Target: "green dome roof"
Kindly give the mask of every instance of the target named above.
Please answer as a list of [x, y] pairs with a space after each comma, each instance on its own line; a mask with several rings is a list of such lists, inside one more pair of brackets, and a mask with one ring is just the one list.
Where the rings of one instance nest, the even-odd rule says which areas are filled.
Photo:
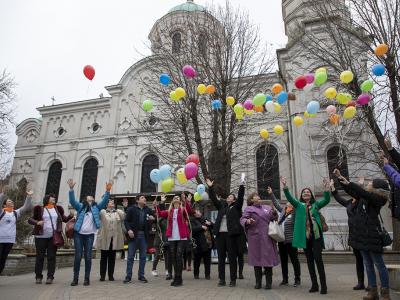
[[188, 0], [187, 2], [176, 6], [169, 10], [169, 13], [179, 11], [195, 12], [196, 11], [203, 11], [206, 9], [202, 6], [194, 3], [193, 0]]

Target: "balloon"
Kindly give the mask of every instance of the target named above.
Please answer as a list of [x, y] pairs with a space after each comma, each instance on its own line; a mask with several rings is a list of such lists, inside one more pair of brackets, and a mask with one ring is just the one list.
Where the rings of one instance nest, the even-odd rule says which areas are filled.
[[333, 87], [328, 88], [325, 92], [325, 97], [329, 99], [333, 99], [337, 96], [337, 92], [335, 88]]
[[252, 100], [246, 100], [243, 105], [244, 109], [247, 110], [252, 110], [254, 106], [252, 103]]
[[201, 195], [202, 199], [202, 200], [206, 201], [210, 200], [209, 196], [207, 192], [205, 192]]
[[150, 178], [152, 182], [156, 184], [160, 182], [161, 180], [160, 172], [159, 169], [153, 169], [150, 173]]
[[328, 77], [327, 73], [323, 72], [320, 72], [316, 74], [315, 79], [315, 84], [316, 86], [320, 86], [324, 84], [327, 81]]
[[160, 83], [166, 86], [171, 82], [170, 78], [168, 74], [161, 74], [159, 79]]
[[339, 93], [336, 98], [336, 100], [337, 100], [339, 104], [346, 105], [352, 100], [352, 96], [350, 94], [346, 93]]
[[274, 84], [272, 87], [272, 90], [273, 94], [278, 94], [283, 91], [283, 86], [281, 84], [277, 83], [278, 84]]
[[295, 101], [296, 99], [296, 95], [293, 93], [289, 93], [288, 96], [288, 100], [291, 101]]
[[295, 84], [296, 88], [301, 89], [303, 89], [307, 84], [307, 78], [304, 76], [300, 76], [295, 79]]
[[271, 101], [273, 101], [273, 96], [268, 94], [266, 96], [266, 102]]
[[264, 110], [263, 106], [254, 106], [253, 110], [257, 112], [263, 112]]
[[324, 73], [327, 73], [327, 69], [323, 67], [322, 67], [318, 69], [317, 69], [315, 73], [317, 74], [318, 73], [322, 73], [320, 72]]
[[332, 116], [332, 115], [336, 114], [337, 109], [336, 108], [334, 105], [329, 105], [326, 109], [326, 111], [328, 115], [328, 116]]
[[212, 108], [213, 110], [217, 110], [222, 108], [222, 104], [221, 100], [217, 99], [216, 99], [212, 101]]
[[304, 113], [304, 117], [309, 118], [314, 118], [318, 115], [316, 114], [309, 114], [306, 110]]
[[193, 67], [189, 65], [185, 65], [182, 69], [182, 71], [184, 75], [185, 76], [189, 78], [194, 78], [196, 76], [196, 72]]
[[176, 175], [178, 182], [182, 185], [187, 183], [188, 181], [186, 177], [184, 172], [184, 168], [180, 168], [177, 172]]
[[233, 106], [235, 103], [235, 101], [234, 97], [229, 96], [229, 97], [226, 98], [226, 104], [230, 106]]
[[372, 67], [372, 73], [376, 76], [381, 76], [385, 74], [385, 70], [386, 70], [385, 66], [382, 64], [377, 64]]
[[388, 53], [389, 48], [387, 44], [379, 44], [375, 49], [375, 55], [379, 57], [379, 56], [383, 56]]
[[347, 70], [347, 71], [342, 72], [340, 76], [340, 78], [341, 82], [347, 84], [353, 81], [354, 77], [354, 75], [352, 71]]
[[351, 106], [356, 107], [356, 102], [354, 101], [349, 101], [347, 105], [345, 106], [350, 107]]
[[86, 65], [83, 69], [84, 76], [88, 79], [90, 80], [94, 80], [93, 79], [95, 75], [95, 69], [90, 65]]
[[181, 98], [185, 97], [186, 96], [186, 92], [185, 91], [182, 87], [178, 87], [175, 91], [176, 96], [180, 99]]
[[244, 115], [242, 114], [236, 114], [236, 118], [239, 122], [240, 121], [244, 119]]
[[235, 105], [234, 108], [234, 112], [237, 114], [242, 114], [243, 116], [244, 110], [244, 109], [242, 105], [242, 104], [239, 103]]
[[176, 95], [176, 92], [175, 91], [171, 91], [170, 94], [170, 99], [176, 102], [177, 102], [181, 99]]
[[187, 164], [191, 162], [197, 165], [199, 164], [199, 156], [196, 154], [191, 154], [186, 158], [185, 163]]
[[274, 112], [277, 113], [281, 112], [282, 108], [282, 106], [278, 103], [274, 103]]
[[370, 92], [373, 88], [374, 84], [372, 80], [368, 80], [364, 81], [361, 85], [361, 90], [365, 93]]
[[211, 85], [208, 85], [206, 88], [206, 93], [209, 94], [214, 94], [216, 90], [215, 86]]
[[164, 180], [163, 180], [161, 184], [161, 186], [162, 192], [166, 193], [170, 192], [173, 188], [174, 186], [174, 182], [172, 178], [168, 178]]
[[189, 180], [195, 177], [197, 177], [196, 176], [198, 172], [198, 168], [196, 164], [192, 162], [189, 162], [185, 167], [184, 169], [186, 178]]
[[307, 107], [307, 111], [310, 115], [317, 114], [317, 113], [320, 109], [320, 105], [318, 101], [312, 101], [308, 103]]
[[370, 99], [370, 97], [368, 93], [363, 93], [365, 94], [362, 94], [358, 97], [357, 102], [358, 104], [364, 106], [362, 105], [367, 105], [369, 103]]
[[171, 168], [172, 170], [171, 166], [167, 165], [162, 165], [164, 166], [161, 166], [159, 170], [160, 176], [161, 179], [164, 180], [169, 177], [171, 177]]
[[343, 114], [343, 118], [348, 119], [349, 119], [353, 118], [356, 114], [357, 110], [356, 112], [356, 107], [352, 106], [350, 106], [345, 109]]
[[206, 188], [204, 184], [199, 184], [197, 187], [197, 194], [198, 192], [201, 196], [206, 190]]
[[268, 130], [264, 129], [261, 129], [260, 131], [260, 135], [263, 139], [267, 139], [269, 138], [269, 134]]
[[274, 128], [274, 133], [277, 135], [279, 135], [283, 134], [284, 130], [282, 126], [280, 125], [276, 125]]
[[284, 104], [288, 99], [288, 93], [284, 91], [280, 93], [277, 96], [277, 102], [280, 104]]
[[303, 118], [302, 118], [299, 116], [295, 116], [293, 120], [293, 123], [298, 127], [302, 125], [303, 125], [304, 121]]
[[329, 119], [331, 124], [336, 125], [338, 125], [340, 121], [340, 116], [336, 114], [332, 114], [334, 115], [331, 115]]
[[143, 110], [146, 112], [148, 112], [152, 110], [153, 108], [153, 102], [150, 100], [145, 100], [142, 105]]
[[[254, 114], [254, 110], [253, 109], [251, 110], [244, 109], [244, 114], [249, 115], [250, 116]], [[262, 107], [261, 105], [260, 107]]]
[[200, 195], [197, 191], [194, 195], [194, 199], [196, 202], [202, 200], [202, 198], [201, 193]]
[[274, 112], [275, 108], [274, 102], [270, 101], [271, 102], [267, 102], [265, 105], [265, 109], [269, 112], [271, 113]]
[[264, 94], [260, 93], [258, 94], [253, 98], [252, 103], [254, 105], [259, 106], [264, 105], [264, 104], [266, 101], [266, 96]]
[[307, 81], [307, 84], [310, 84], [314, 82], [315, 78], [314, 74], [310, 73], [304, 75]]
[[207, 87], [203, 84], [199, 84], [197, 88], [197, 92], [201, 95], [205, 94], [206, 92]]
[[308, 84], [303, 90], [304, 92], [308, 92], [312, 91], [314, 87], [314, 83], [312, 84]]

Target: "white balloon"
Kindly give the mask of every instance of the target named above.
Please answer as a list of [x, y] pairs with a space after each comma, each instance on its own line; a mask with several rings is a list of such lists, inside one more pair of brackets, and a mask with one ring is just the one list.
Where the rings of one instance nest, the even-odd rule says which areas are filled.
[[314, 84], [307, 84], [306, 87], [305, 86], [303, 90], [304, 92], [308, 92], [312, 91], [313, 87], [314, 89]]
[[207, 192], [205, 192], [200, 196], [202, 196], [202, 200], [208, 201], [209, 200], [209, 196]]
[[274, 112], [275, 108], [274, 102], [272, 101], [268, 101], [265, 105], [265, 109], [269, 112], [271, 113]]

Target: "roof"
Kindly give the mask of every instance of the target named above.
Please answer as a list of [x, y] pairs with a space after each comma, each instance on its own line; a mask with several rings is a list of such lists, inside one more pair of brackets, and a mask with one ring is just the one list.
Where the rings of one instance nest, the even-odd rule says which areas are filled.
[[187, 2], [176, 6], [169, 10], [169, 13], [173, 12], [182, 11], [192, 12], [199, 11], [205, 11], [205, 9], [204, 7], [193, 2], [193, 0], [188, 0]]

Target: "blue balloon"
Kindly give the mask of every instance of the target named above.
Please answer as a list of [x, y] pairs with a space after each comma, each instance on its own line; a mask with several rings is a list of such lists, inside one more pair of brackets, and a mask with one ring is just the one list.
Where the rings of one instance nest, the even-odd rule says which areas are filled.
[[266, 96], [266, 102], [272, 101], [273, 100], [273, 96], [268, 94]]
[[385, 74], [385, 69], [386, 71], [385, 65], [381, 64], [377, 64], [372, 67], [372, 73], [376, 76], [381, 76]]
[[320, 105], [318, 101], [312, 101], [308, 103], [307, 108], [307, 112], [310, 114], [314, 114], [318, 113], [318, 112], [320, 109]]
[[161, 181], [161, 178], [159, 169], [153, 169], [150, 174], [150, 178], [152, 182], [157, 184], [158, 183]]
[[201, 184], [197, 186], [197, 192], [201, 195], [203, 195], [204, 194], [206, 190], [205, 185]]
[[169, 75], [167, 74], [161, 74], [160, 77], [160, 83], [164, 85], [166, 85], [170, 84], [171, 81]]
[[288, 100], [288, 93], [284, 91], [280, 93], [279, 93], [277, 97], [277, 102], [282, 105], [283, 104]]
[[167, 178], [171, 177], [171, 168], [172, 170], [171, 166], [167, 165], [164, 165], [160, 168], [159, 173], [160, 171], [160, 176], [161, 180], [163, 180]]
[[213, 110], [217, 110], [222, 108], [222, 104], [221, 100], [217, 99], [215, 100], [213, 100], [212, 103], [212, 108]]

